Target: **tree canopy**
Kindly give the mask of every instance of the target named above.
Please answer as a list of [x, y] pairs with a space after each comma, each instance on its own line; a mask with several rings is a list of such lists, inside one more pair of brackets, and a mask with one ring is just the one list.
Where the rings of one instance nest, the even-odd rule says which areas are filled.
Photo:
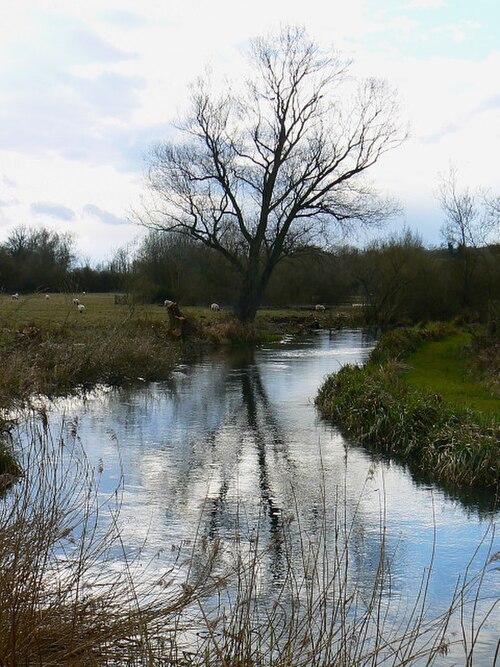
[[180, 140], [159, 143], [150, 154], [147, 181], [153, 200], [140, 220], [149, 228], [180, 233], [202, 242], [222, 254], [232, 267], [240, 286], [236, 314], [242, 322], [252, 321], [276, 264], [285, 256], [296, 253], [333, 229], [353, 221], [369, 224], [379, 222], [392, 212], [392, 203], [379, 197], [361, 177], [383, 154], [401, 143], [405, 133], [399, 127], [397, 101], [394, 93], [384, 81], [373, 79], [356, 82], [348, 76], [349, 66], [337, 53], [324, 53], [300, 28], [287, 28], [276, 36], [254, 39], [249, 53], [253, 76], [243, 83], [242, 92], [213, 90], [207, 78], [200, 78], [192, 88], [191, 111], [180, 127]]

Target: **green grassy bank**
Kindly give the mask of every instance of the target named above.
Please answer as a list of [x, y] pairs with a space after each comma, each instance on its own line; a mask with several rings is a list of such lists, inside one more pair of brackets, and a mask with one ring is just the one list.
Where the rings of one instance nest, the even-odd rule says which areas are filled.
[[404, 374], [405, 379], [411, 387], [440, 394], [446, 401], [459, 408], [465, 407], [475, 412], [500, 419], [500, 399], [477, 375], [471, 366], [469, 347], [472, 341], [471, 333], [461, 331], [446, 337], [445, 339], [426, 344], [408, 356], [405, 360], [408, 367]]
[[348, 433], [362, 442], [408, 463], [412, 468], [446, 484], [498, 488], [500, 463], [500, 401], [492, 383], [488, 384], [479, 372], [470, 351], [473, 347], [472, 334], [443, 325], [434, 325], [430, 327], [398, 330], [383, 335], [365, 367], [347, 366], [328, 378], [320, 389], [316, 402], [322, 414], [337, 423]]

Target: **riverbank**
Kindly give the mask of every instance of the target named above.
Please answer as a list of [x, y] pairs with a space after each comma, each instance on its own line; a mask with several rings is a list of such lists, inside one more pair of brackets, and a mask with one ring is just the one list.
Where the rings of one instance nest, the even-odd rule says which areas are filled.
[[[322, 415], [333, 420], [350, 436], [384, 454], [393, 456], [433, 480], [448, 485], [484, 487], [498, 490], [500, 465], [500, 402], [496, 388], [498, 379], [480, 370], [479, 349], [484, 355], [486, 334], [457, 329], [449, 325], [436, 324], [427, 327], [395, 330], [383, 335], [365, 367], [347, 366], [328, 378], [319, 390], [316, 403]], [[490, 347], [495, 350], [495, 338], [491, 336]], [[483, 348], [475, 339], [483, 335]]]

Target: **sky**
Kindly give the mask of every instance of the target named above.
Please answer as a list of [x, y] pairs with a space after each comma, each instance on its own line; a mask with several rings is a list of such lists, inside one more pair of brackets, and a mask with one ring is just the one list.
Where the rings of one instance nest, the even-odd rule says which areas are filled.
[[375, 166], [370, 176], [378, 190], [399, 200], [403, 212], [381, 234], [406, 227], [418, 233], [426, 245], [439, 245], [443, 216], [435, 195], [440, 176], [454, 164], [460, 186], [489, 189], [492, 194], [500, 195], [500, 74], [500, 3], [496, 0], [333, 0], [254, 0], [245, 4], [227, 0], [15, 0], [0, 0], [0, 243], [19, 225], [40, 226], [74, 234], [78, 256], [93, 263], [111, 259], [118, 248], [135, 248], [146, 231], [133, 221], [145, 191], [145, 157], [152, 144], [170, 136], [172, 124], [188, 109], [189, 85], [208, 67], [231, 78], [241, 76], [241, 60], [251, 38], [277, 31], [284, 25], [300, 25], [324, 48], [333, 47], [352, 59], [352, 74], [384, 78], [399, 90], [402, 122], [410, 125], [409, 139]]

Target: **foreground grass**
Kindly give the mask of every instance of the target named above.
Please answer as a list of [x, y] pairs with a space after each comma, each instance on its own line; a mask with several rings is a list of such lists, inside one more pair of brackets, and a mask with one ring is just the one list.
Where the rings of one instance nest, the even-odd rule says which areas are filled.
[[[52, 439], [44, 411], [32, 425], [31, 437], [22, 452], [26, 475], [0, 502], [0, 664], [6, 667], [25, 666], [82, 667], [86, 666], [253, 667], [323, 667], [361, 665], [402, 667], [422, 664], [433, 665], [449, 652], [460, 658], [457, 664], [472, 665], [479, 638], [499, 600], [491, 598], [485, 606], [481, 601], [493, 571], [496, 556], [489, 551], [483, 564], [472, 563], [438, 616], [429, 615], [427, 595], [431, 585], [432, 561], [423, 573], [420, 585], [408, 607], [393, 590], [390, 567], [391, 557], [381, 516], [378, 553], [370, 548], [368, 568], [378, 563], [368, 584], [359, 553], [351, 564], [350, 550], [359, 548], [355, 515], [337, 502], [334, 546], [323, 529], [314, 540], [299, 528], [300, 544], [292, 538], [288, 521], [281, 524], [279, 542], [287, 566], [272, 590], [263, 590], [262, 573], [268, 566], [268, 554], [255, 533], [252, 540], [232, 543], [226, 553], [218, 540], [195, 544], [190, 556], [162, 569], [155, 555], [153, 569], [137, 555], [126, 551], [120, 540], [119, 489], [103, 502], [98, 486], [100, 472], [90, 467], [80, 447], [76, 425], [70, 425], [71, 439]], [[325, 509], [318, 506], [318, 520]]]
[[428, 329], [399, 330], [383, 336], [372, 354], [370, 362], [363, 368], [347, 366], [328, 378], [320, 389], [316, 402], [322, 414], [338, 423], [347, 433], [385, 453], [393, 455], [434, 480], [453, 485], [499, 488], [500, 454], [500, 403], [481, 383], [468, 375], [462, 354], [469, 335], [455, 332], [444, 326], [436, 325]]

